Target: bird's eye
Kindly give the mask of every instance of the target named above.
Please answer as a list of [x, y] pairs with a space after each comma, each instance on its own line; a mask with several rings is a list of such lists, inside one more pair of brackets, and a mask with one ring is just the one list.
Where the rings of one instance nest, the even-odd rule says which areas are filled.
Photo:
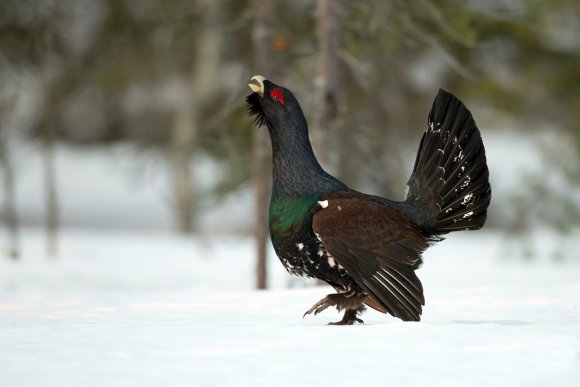
[[270, 94], [270, 95], [272, 98], [274, 100], [283, 104], [284, 104], [284, 97], [282, 93], [279, 89], [273, 89]]

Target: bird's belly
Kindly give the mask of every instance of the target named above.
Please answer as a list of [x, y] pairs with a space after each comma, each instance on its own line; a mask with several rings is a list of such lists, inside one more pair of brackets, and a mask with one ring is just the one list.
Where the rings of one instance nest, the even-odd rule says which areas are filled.
[[310, 237], [288, 241], [281, 241], [273, 242], [275, 250], [280, 260], [288, 272], [294, 275], [316, 278], [327, 282], [339, 291], [348, 291], [351, 287], [353, 280], [344, 269], [327, 251], [318, 239]]

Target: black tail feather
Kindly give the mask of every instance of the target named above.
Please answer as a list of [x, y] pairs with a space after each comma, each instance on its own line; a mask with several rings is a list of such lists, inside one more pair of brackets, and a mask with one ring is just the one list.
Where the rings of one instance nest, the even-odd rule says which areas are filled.
[[469, 111], [460, 100], [444, 90], [440, 90], [429, 114], [428, 127], [421, 141], [413, 172], [408, 183], [409, 189], [406, 202], [412, 205], [418, 202], [418, 206], [425, 211], [417, 222], [427, 231], [433, 234], [440, 234], [459, 230], [480, 229], [485, 222], [487, 210], [491, 197], [491, 190], [485, 152], [480, 133]]

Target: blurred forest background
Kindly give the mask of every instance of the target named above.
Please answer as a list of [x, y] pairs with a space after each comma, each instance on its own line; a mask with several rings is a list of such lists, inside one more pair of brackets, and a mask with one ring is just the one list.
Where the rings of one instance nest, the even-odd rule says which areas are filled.
[[[580, 11], [577, 0], [408, 1], [144, 0], [41, 0], [37, 1], [3, 0], [0, 4], [0, 169], [2, 180], [1, 215], [7, 237], [2, 239], [2, 249], [15, 259], [23, 255], [20, 236], [27, 227], [45, 227], [49, 254], [58, 255], [58, 231], [63, 227], [151, 227], [195, 235], [237, 231], [256, 237], [259, 262], [265, 261], [267, 232], [265, 215], [270, 185], [270, 152], [266, 129], [256, 129], [245, 111], [250, 76], [260, 74], [294, 90], [309, 120], [314, 148], [327, 168], [356, 189], [401, 199], [431, 103], [440, 86], [459, 96], [472, 111], [486, 143], [494, 192], [487, 229], [497, 229], [509, 241], [516, 241], [523, 255], [533, 257], [533, 241], [538, 232], [552, 232], [573, 241], [578, 236], [580, 216]], [[121, 174], [132, 186], [136, 197], [150, 185], [156, 205], [135, 206], [138, 200], [124, 194], [106, 202], [112, 187], [90, 169], [75, 169], [76, 160], [113, 162], [110, 174]], [[264, 264], [258, 264], [257, 287], [266, 285]], [[29, 172], [36, 159], [40, 166], [38, 176]], [[132, 206], [138, 210], [127, 214], [122, 209]], [[72, 190], [82, 198], [71, 199]], [[164, 207], [163, 215], [154, 209]]]

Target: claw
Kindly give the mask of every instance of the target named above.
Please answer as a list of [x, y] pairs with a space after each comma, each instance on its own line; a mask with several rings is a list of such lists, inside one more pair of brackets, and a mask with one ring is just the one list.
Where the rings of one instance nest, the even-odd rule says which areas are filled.
[[314, 311], [314, 315], [316, 315], [329, 307], [334, 305], [336, 303], [334, 303], [330, 300], [328, 296], [320, 300], [316, 303], [308, 310], [304, 313], [303, 318], [307, 315], [311, 315]]
[[356, 322], [360, 324], [364, 324], [364, 322], [362, 319], [358, 318], [354, 318], [353, 320], [348, 320], [346, 321], [342, 320], [335, 322], [329, 322], [328, 325], [354, 325], [354, 322]]
[[316, 315], [331, 306], [337, 306], [338, 311], [339, 310], [347, 309], [341, 321], [328, 323], [331, 325], [352, 325], [355, 323], [365, 324], [363, 320], [357, 317], [357, 313], [363, 311], [364, 307], [355, 309], [345, 307], [345, 300], [347, 300], [343, 294], [330, 294], [320, 300], [304, 313], [303, 318], [307, 315], [313, 314]]

